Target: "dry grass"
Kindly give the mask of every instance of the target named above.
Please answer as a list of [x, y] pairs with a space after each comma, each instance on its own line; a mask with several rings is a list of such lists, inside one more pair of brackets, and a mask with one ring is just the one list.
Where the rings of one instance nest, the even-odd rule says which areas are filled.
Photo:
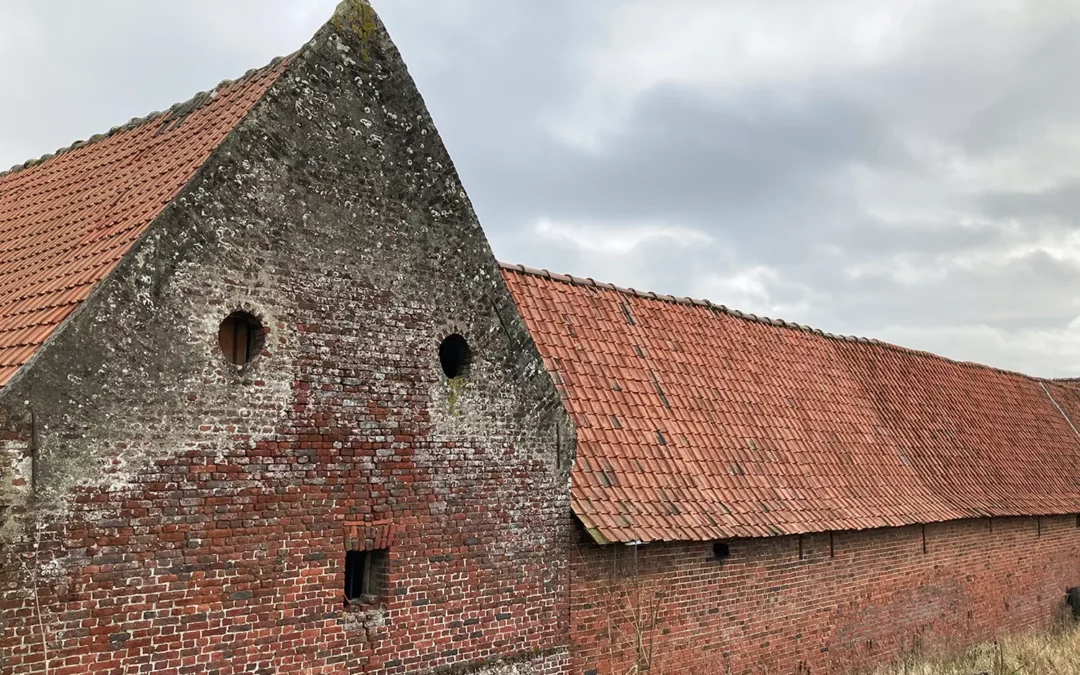
[[926, 657], [909, 657], [887, 668], [877, 670], [874, 675], [1080, 675], [1080, 626], [1070, 625], [1049, 631], [1020, 636], [978, 646], [970, 650], [960, 658], [938, 660]]

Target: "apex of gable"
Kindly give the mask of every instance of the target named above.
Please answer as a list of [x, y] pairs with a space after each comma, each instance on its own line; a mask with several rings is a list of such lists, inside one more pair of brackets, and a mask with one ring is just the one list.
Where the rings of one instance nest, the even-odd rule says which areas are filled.
[[366, 31], [376, 30], [378, 23], [378, 16], [368, 0], [343, 0], [338, 5], [330, 21], [339, 29], [362, 33]]

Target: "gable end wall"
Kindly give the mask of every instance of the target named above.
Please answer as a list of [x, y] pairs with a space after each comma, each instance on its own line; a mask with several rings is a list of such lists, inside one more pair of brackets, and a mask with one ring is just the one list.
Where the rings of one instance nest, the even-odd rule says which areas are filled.
[[[0, 410], [16, 431], [32, 416], [37, 427], [35, 501], [7, 514], [0, 560], [0, 674], [15, 673], [467, 673], [546, 675], [563, 672], [568, 660], [568, 599], [569, 475], [575, 434], [504, 284], [467, 198], [421, 100], [376, 16], [361, 2], [346, 2], [153, 225], [128, 256], [0, 396]], [[377, 606], [343, 606], [343, 565], [349, 523], [390, 523], [389, 592]], [[258, 315], [269, 330], [263, 355], [243, 369], [229, 365], [217, 350], [217, 323], [236, 308]], [[474, 352], [466, 380], [450, 384], [439, 369], [438, 342], [450, 332], [465, 335]]]

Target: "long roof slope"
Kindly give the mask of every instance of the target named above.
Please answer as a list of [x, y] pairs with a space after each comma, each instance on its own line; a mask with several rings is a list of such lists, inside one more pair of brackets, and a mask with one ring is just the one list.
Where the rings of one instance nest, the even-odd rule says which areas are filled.
[[572, 503], [576, 514], [598, 539], [610, 541], [701, 540], [892, 526], [986, 516], [1080, 513], [1080, 396], [1075, 386], [948, 359], [870, 340], [835, 337], [797, 325], [740, 314], [706, 302], [648, 294], [506, 264], [502, 273], [576, 424], [579, 444], [572, 476]]
[[251, 71], [240, 80], [225, 83], [165, 112], [155, 113], [37, 160], [33, 160], [0, 175], [0, 386], [4, 385], [125, 254], [153, 220], [174, 197], [280, 74], [285, 60], [278, 60], [263, 69]]
[[[1041, 515], [1080, 512], [1080, 393], [1075, 383], [1037, 379], [871, 341], [835, 338], [800, 326], [746, 316], [704, 302], [658, 296], [506, 265], [503, 274], [579, 431], [578, 455], [572, 474], [573, 510], [598, 539], [612, 541], [694, 540], [889, 526], [978, 516]], [[0, 386], [4, 385], [113, 267], [282, 73], [282, 60], [190, 100], [0, 175]]]

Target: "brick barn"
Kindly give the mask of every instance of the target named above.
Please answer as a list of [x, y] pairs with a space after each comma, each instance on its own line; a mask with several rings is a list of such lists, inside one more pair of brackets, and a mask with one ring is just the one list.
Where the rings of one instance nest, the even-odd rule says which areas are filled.
[[1051, 623], [1080, 574], [1080, 389], [1067, 382], [1040, 379], [732, 311], [704, 301], [668, 297], [497, 263], [426, 109], [382, 24], [362, 0], [346, 0], [313, 40], [292, 55], [176, 106], [0, 174], [0, 674], [323, 673], [542, 675], [769, 673], [845, 673], [928, 645], [951, 647]]

